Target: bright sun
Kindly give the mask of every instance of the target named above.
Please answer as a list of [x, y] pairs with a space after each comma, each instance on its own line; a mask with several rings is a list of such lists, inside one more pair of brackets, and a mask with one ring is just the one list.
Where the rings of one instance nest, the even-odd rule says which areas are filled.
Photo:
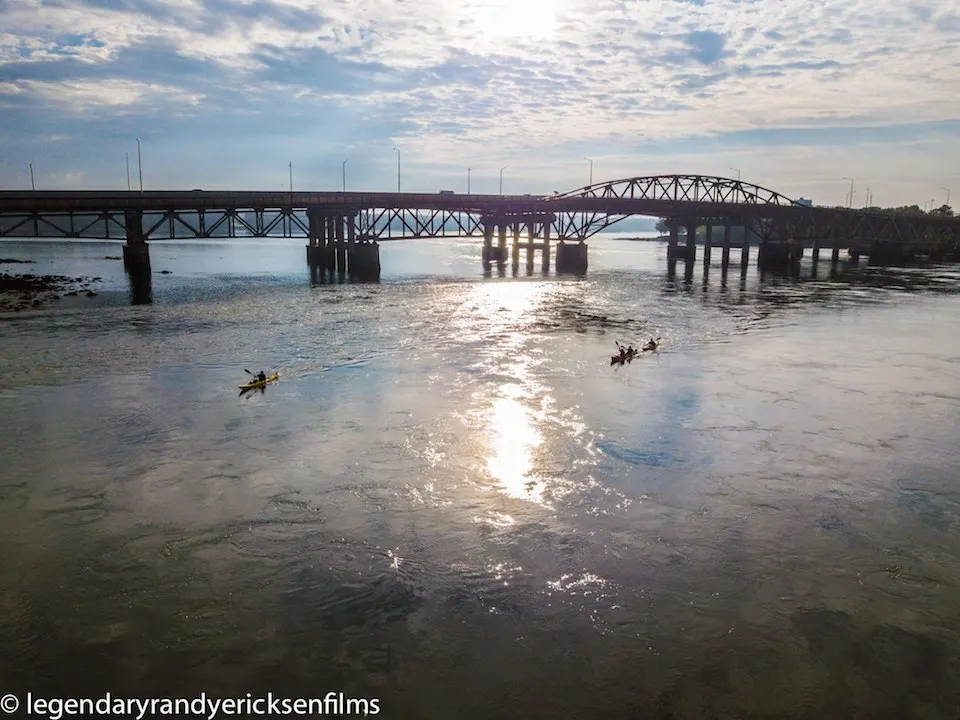
[[511, 38], [545, 39], [553, 35], [557, 25], [557, 10], [558, 0], [475, 0], [463, 6], [476, 30], [480, 35], [479, 40], [499, 40]]

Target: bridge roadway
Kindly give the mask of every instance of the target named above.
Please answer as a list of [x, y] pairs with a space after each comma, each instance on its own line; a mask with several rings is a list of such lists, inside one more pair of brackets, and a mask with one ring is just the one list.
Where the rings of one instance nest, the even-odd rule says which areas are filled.
[[[896, 262], [916, 255], [949, 256], [960, 251], [960, 219], [926, 214], [908, 215], [801, 204], [772, 190], [728, 178], [693, 175], [667, 175], [614, 180], [550, 196], [437, 193], [262, 191], [0, 191], [0, 237], [126, 238], [125, 257], [128, 266], [149, 265], [148, 240], [272, 236], [309, 238], [308, 263], [344, 273], [350, 256], [379, 276], [378, 241], [422, 237], [483, 235], [483, 262], [503, 264], [508, 260], [507, 234], [512, 235], [513, 265], [517, 267], [521, 250], [526, 250], [528, 267], [533, 263], [533, 251], [540, 251], [545, 269], [550, 265], [551, 239], [557, 251], [557, 269], [586, 270], [586, 239], [626, 217], [640, 215], [666, 218], [671, 228], [669, 259], [695, 260], [696, 229], [705, 225], [712, 239], [714, 228], [724, 227], [724, 268], [728, 260], [731, 227], [745, 228], [744, 264], [751, 242], [761, 245], [760, 259], [794, 262], [805, 246], [813, 246], [815, 260], [821, 245], [834, 247], [833, 261], [842, 246], [855, 258], [862, 253]], [[704, 263], [710, 259], [712, 241], [704, 246]], [[679, 229], [685, 229], [686, 244], [679, 244]]]

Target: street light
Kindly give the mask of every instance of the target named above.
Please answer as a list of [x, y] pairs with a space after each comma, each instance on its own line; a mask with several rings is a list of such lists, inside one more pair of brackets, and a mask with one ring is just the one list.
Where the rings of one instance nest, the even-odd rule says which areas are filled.
[[397, 153], [397, 192], [400, 193], [400, 152], [399, 148], [395, 147], [393, 148]]
[[29, 165], [31, 180], [31, 187], [34, 192], [35, 190], [34, 173], [33, 169], [33, 165], [31, 162]]
[[942, 187], [938, 189], [945, 190], [946, 194], [946, 204], [949, 208], [950, 200], [950, 192], [951, 192], [949, 188]]
[[471, 168], [467, 167], [467, 193], [469, 196], [470, 192], [470, 178]]
[[854, 179], [849, 177], [843, 177], [842, 179], [850, 181], [851, 185], [848, 204], [848, 208], [852, 208], [852, 203], [854, 195]]
[[130, 173], [129, 164], [129, 152], [125, 152], [126, 166], [127, 184], [127, 188], [129, 192], [131, 189]]
[[142, 164], [141, 147], [139, 137], [137, 138], [138, 158], [138, 166], [139, 178], [140, 192], [143, 192]]
[[507, 166], [505, 166], [500, 169], [500, 193], [502, 196], [503, 192], [503, 171], [505, 170]]
[[590, 178], [589, 185], [591, 185], [592, 187], [593, 181], [593, 160], [589, 158], [584, 157], [583, 159], [588, 161], [590, 164]]
[[345, 167], [350, 158], [348, 158], [342, 161], [342, 186], [343, 192], [346, 192], [345, 177]]
[[737, 181], [739, 182], [741, 178], [741, 173], [740, 169], [731, 167], [730, 169], [735, 171], [737, 174]]
[[289, 191], [292, 195], [293, 190], [292, 171], [292, 161], [288, 161], [289, 173]]

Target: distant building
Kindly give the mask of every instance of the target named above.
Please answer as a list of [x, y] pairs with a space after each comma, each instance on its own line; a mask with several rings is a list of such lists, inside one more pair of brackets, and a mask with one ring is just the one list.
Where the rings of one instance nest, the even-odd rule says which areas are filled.
[[795, 204], [804, 206], [808, 207], [812, 207], [813, 204], [811, 200], [803, 198], [798, 198], [795, 202]]

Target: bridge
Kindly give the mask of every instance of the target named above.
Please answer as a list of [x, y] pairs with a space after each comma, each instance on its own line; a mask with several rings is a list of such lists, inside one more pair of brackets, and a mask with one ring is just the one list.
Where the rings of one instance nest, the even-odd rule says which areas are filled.
[[[834, 264], [844, 247], [855, 262], [863, 253], [881, 262], [900, 262], [918, 256], [960, 259], [960, 219], [926, 214], [896, 214], [801, 204], [772, 190], [729, 178], [694, 175], [668, 175], [630, 178], [599, 183], [552, 196], [437, 193], [166, 191], [0, 191], [0, 237], [31, 237], [125, 239], [124, 260], [129, 271], [149, 270], [149, 241], [198, 238], [299, 237], [307, 239], [307, 264], [319, 271], [371, 278], [380, 276], [379, 242], [428, 237], [477, 237], [483, 240], [482, 263], [519, 266], [521, 252], [525, 252], [528, 269], [539, 250], [543, 269], [549, 269], [552, 249], [556, 252], [556, 271], [582, 273], [587, 267], [587, 239], [627, 217], [641, 215], [666, 218], [670, 233], [668, 262], [685, 261], [690, 269], [696, 258], [697, 227], [706, 226], [703, 260], [709, 265], [712, 247], [723, 247], [723, 271], [728, 266], [732, 227], [743, 228], [741, 267], [746, 270], [751, 242], [759, 246], [758, 263], [771, 266], [795, 264], [809, 246], [816, 264], [821, 247], [832, 247]], [[723, 229], [723, 240], [718, 242], [715, 231]], [[685, 242], [680, 244], [680, 230], [685, 230]]]

